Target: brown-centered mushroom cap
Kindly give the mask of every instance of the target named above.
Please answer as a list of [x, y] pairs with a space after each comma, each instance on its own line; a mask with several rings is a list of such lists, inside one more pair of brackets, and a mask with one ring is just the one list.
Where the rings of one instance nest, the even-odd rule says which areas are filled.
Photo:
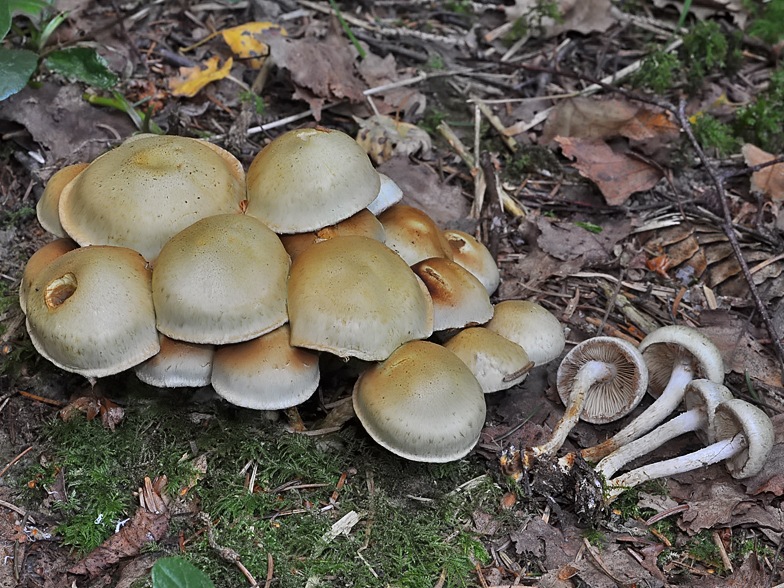
[[219, 347], [215, 355], [212, 379], [212, 384], [218, 394], [232, 404], [257, 410], [275, 410], [293, 407], [307, 400], [318, 387], [319, 377], [318, 355], [304, 349], [293, 347], [289, 344], [290, 330], [288, 324], [258, 338], [241, 343]]
[[32, 282], [27, 299], [27, 328], [34, 346], [45, 357], [64, 370], [78, 373], [89, 378], [98, 378], [123, 371], [156, 354], [160, 350], [150, 287], [150, 271], [145, 260], [139, 253], [126, 248], [103, 246], [76, 248], [58, 257], [45, 267]]
[[124, 246], [140, 252], [149, 261], [153, 261], [165, 243], [174, 235], [200, 219], [214, 215], [241, 212], [241, 203], [245, 198], [244, 172], [239, 161], [226, 151], [205, 141], [175, 136], [142, 135], [133, 138], [95, 160], [63, 189], [59, 204], [59, 217], [65, 231], [81, 245], [100, 244]]
[[488, 293], [492, 294], [498, 287], [500, 283], [500, 272], [491, 254], [485, 245], [477, 240], [472, 236], [464, 232], [456, 230], [445, 230], [443, 234], [451, 246], [455, 262], [464, 267], [482, 282]]
[[424, 341], [412, 341], [400, 347], [385, 361], [370, 368], [357, 380], [353, 394], [354, 409], [360, 421], [373, 439], [392, 452], [410, 460], [428, 462], [447, 462], [463, 458], [476, 444], [484, 424], [486, 409], [482, 388], [467, 366], [452, 352], [436, 344]]
[[525, 350], [520, 346], [490, 330], [482, 327], [472, 327], [463, 330], [442, 345], [453, 352], [467, 365], [479, 382], [485, 393], [489, 393], [507, 389], [519, 384], [525, 379], [528, 370], [524, 368], [532, 365]]
[[171, 338], [196, 343], [226, 344], [248, 340], [275, 329], [286, 322], [286, 282], [289, 266], [289, 258], [279, 238], [259, 220], [245, 215], [218, 215], [198, 221], [175, 236], [163, 248], [155, 264], [152, 281], [155, 306], [159, 330]]
[[86, 163], [79, 163], [64, 167], [54, 174], [48, 181], [41, 197], [36, 206], [37, 217], [41, 225], [49, 232], [61, 238], [68, 237], [60, 222], [59, 213], [59, 206], [60, 196], [64, 187], [78, 175], [83, 170], [89, 165]]
[[190, 343], [169, 338], [159, 332], [160, 349], [159, 353], [134, 367], [134, 371], [138, 379], [150, 385], [161, 388], [182, 387], [199, 387], [209, 385], [211, 377], [213, 357], [215, 353], [215, 346]]
[[292, 261], [305, 249], [314, 243], [340, 236], [348, 236], [352, 235], [370, 237], [382, 243], [385, 243], [385, 233], [383, 227], [376, 217], [368, 209], [364, 209], [354, 215], [336, 224], [325, 227], [317, 231], [313, 232], [280, 235], [281, 240]]
[[247, 214], [260, 219], [277, 233], [298, 233], [317, 230], [345, 219], [367, 207], [379, 194], [380, 180], [365, 151], [349, 136], [341, 132], [319, 128], [294, 130], [280, 136], [262, 150], [253, 161], [247, 173], [248, 197]]
[[554, 315], [538, 304], [522, 300], [506, 300], [495, 305], [494, 316], [485, 326], [489, 329], [516, 343], [525, 349], [529, 357], [537, 366], [542, 365], [559, 357], [565, 346], [565, 338], [562, 326]]
[[453, 260], [452, 248], [434, 221], [423, 211], [417, 208], [405, 205], [396, 204], [381, 213], [378, 218], [384, 227], [386, 235], [386, 245], [398, 254], [410, 265], [431, 257], [442, 257]]
[[440, 257], [436, 257], [421, 261], [411, 266], [412, 271], [420, 277], [429, 291], [434, 306], [434, 331], [438, 331], [485, 323], [493, 317], [493, 308], [486, 290], [479, 280], [467, 270], [453, 261]]
[[432, 302], [426, 288], [403, 260], [383, 244], [367, 237], [347, 236], [334, 238], [313, 245], [300, 254], [292, 265], [288, 285], [288, 309], [290, 320], [292, 345], [330, 352], [342, 357], [352, 356], [366, 360], [385, 360], [396, 348], [407, 341], [429, 337], [433, 329], [433, 315]]
[[31, 256], [26, 265], [24, 270], [19, 289], [19, 301], [22, 311], [26, 313], [26, 309], [27, 297], [32, 283], [41, 271], [55, 259], [68, 252], [78, 247], [78, 244], [69, 238], [61, 238], [47, 244], [42, 247]]

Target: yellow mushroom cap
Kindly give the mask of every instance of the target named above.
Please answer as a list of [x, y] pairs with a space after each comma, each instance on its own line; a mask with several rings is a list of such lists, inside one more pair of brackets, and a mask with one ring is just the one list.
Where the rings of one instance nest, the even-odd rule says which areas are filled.
[[277, 328], [286, 322], [286, 282], [289, 266], [289, 258], [279, 238], [261, 222], [251, 216], [229, 214], [210, 217], [197, 222], [174, 236], [163, 248], [155, 264], [152, 281], [155, 306], [159, 330], [171, 338], [196, 343], [226, 344], [249, 340]]
[[452, 260], [453, 256], [451, 247], [439, 228], [433, 220], [423, 211], [414, 207], [397, 204], [390, 207], [380, 214], [378, 218], [384, 227], [386, 234], [386, 245], [396, 252], [410, 265], [431, 257], [442, 257]]
[[45, 267], [55, 259], [68, 252], [78, 247], [78, 244], [69, 238], [61, 238], [47, 244], [42, 247], [31, 256], [26, 265], [24, 270], [19, 289], [19, 301], [22, 311], [26, 313], [26, 308], [27, 298], [32, 282]]
[[63, 189], [59, 205], [59, 217], [65, 231], [81, 245], [104, 244], [128, 247], [140, 252], [148, 261], [153, 261], [163, 246], [171, 237], [200, 219], [219, 214], [240, 213], [245, 194], [244, 172], [239, 161], [223, 149], [201, 140], [172, 136], [141, 135], [127, 141], [116, 149], [100, 156]]
[[68, 237], [60, 222], [59, 213], [59, 206], [60, 196], [64, 187], [69, 183], [83, 170], [88, 167], [88, 163], [78, 163], [63, 168], [54, 174], [48, 181], [41, 197], [36, 206], [37, 217], [41, 225], [49, 232], [59, 237]]
[[455, 354], [441, 346], [427, 341], [412, 341], [400, 347], [385, 361], [366, 370], [356, 382], [353, 393], [353, 403], [356, 414], [371, 437], [384, 447], [396, 454], [410, 460], [428, 462], [447, 462], [462, 458], [475, 446], [484, 425], [486, 409], [482, 388], [467, 366]]
[[156, 354], [160, 350], [150, 287], [150, 270], [140, 254], [127, 248], [96, 246], [75, 249], [58, 257], [45, 267], [32, 282], [27, 299], [27, 328], [34, 346], [45, 357], [64, 370], [78, 373], [89, 378], [103, 377], [125, 370]]
[[298, 233], [317, 230], [345, 219], [367, 207], [379, 193], [380, 179], [364, 150], [349, 136], [338, 131], [317, 128], [293, 130], [280, 136], [262, 150], [253, 161], [247, 173], [248, 197], [247, 214], [260, 219], [277, 233]]
[[467, 233], [456, 230], [447, 230], [442, 233], [450, 244], [454, 257], [454, 261], [468, 270], [485, 286], [488, 294], [492, 294], [498, 287], [500, 283], [500, 272], [491, 254], [485, 245]]
[[333, 238], [310, 246], [292, 264], [288, 285], [288, 308], [290, 320], [292, 345], [329, 352], [342, 357], [352, 356], [366, 360], [381, 360], [406, 341], [429, 337], [433, 329], [433, 308], [427, 289], [403, 260], [392, 251], [374, 239], [357, 235]]
[[215, 355], [212, 384], [218, 394], [232, 404], [257, 410], [275, 410], [293, 407], [307, 400], [318, 387], [319, 375], [318, 355], [304, 349], [291, 346], [289, 342], [290, 330], [288, 324], [258, 338], [241, 343], [219, 347]]

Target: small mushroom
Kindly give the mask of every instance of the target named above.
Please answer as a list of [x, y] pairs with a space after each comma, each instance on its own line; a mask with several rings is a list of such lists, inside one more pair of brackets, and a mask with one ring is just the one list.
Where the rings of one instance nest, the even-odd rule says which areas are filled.
[[299, 255], [292, 265], [288, 282], [288, 309], [291, 327], [291, 345], [329, 352], [344, 358], [351, 356], [370, 361], [386, 359], [397, 347], [410, 340], [430, 337], [433, 330], [433, 308], [429, 293], [422, 282], [398, 255], [374, 239], [358, 236], [338, 237], [312, 245]]
[[694, 431], [709, 444], [715, 442], [714, 431], [714, 416], [716, 408], [720, 403], [733, 398], [732, 393], [724, 386], [708, 380], [698, 379], [690, 382], [685, 389], [684, 400], [687, 410], [641, 437], [626, 444], [601, 460], [594, 470], [609, 479], [626, 464], [652, 451], [678, 436]]
[[774, 429], [770, 418], [760, 409], [740, 399], [731, 399], [720, 404], [716, 409], [714, 416], [714, 433], [716, 442], [698, 451], [679, 457], [641, 467], [614, 478], [608, 483], [607, 502], [612, 501], [626, 490], [646, 481], [686, 472], [723, 461], [730, 474], [737, 479], [744, 479], [755, 475], [761, 471], [772, 449], [774, 442]]
[[457, 355], [470, 369], [481, 385], [485, 394], [507, 389], [519, 384], [524, 380], [529, 370], [533, 365], [524, 349], [515, 343], [484, 327], [472, 327], [463, 330], [442, 345]]
[[424, 341], [412, 341], [401, 346], [386, 360], [366, 370], [356, 382], [353, 393], [353, 404], [357, 416], [370, 436], [379, 444], [399, 456], [415, 461], [439, 463], [453, 461], [464, 457], [476, 444], [484, 424], [486, 409], [482, 388], [467, 366], [453, 353], [439, 345]]
[[133, 368], [138, 379], [147, 384], [161, 388], [184, 387], [197, 387], [206, 386], [210, 384], [215, 346], [190, 343], [169, 338], [159, 332], [160, 352]]
[[378, 196], [381, 181], [366, 153], [353, 139], [344, 133], [320, 128], [298, 129], [281, 135], [264, 148], [253, 160], [247, 174], [248, 200], [246, 213], [259, 219], [277, 233], [299, 233], [317, 230], [345, 219], [367, 207]]
[[229, 214], [213, 216], [200, 220], [173, 237], [162, 249], [154, 267], [152, 283], [158, 330], [172, 338], [194, 343], [213, 344], [235, 343], [251, 339], [278, 328], [288, 320], [286, 309], [286, 294], [289, 258], [279, 238], [260, 221], [250, 216]]
[[41, 271], [55, 259], [68, 252], [78, 247], [78, 244], [69, 238], [60, 238], [47, 244], [42, 247], [32, 255], [25, 266], [19, 289], [19, 301], [22, 311], [26, 314], [26, 309], [27, 297], [32, 283]]
[[652, 430], [674, 411], [681, 402], [686, 385], [694, 378], [704, 378], [722, 384], [724, 376], [723, 365], [720, 353], [709, 339], [694, 329], [677, 325], [663, 327], [648, 335], [641, 343], [639, 348], [648, 366], [651, 393], [659, 396], [646, 410], [611, 438], [596, 446], [583, 450], [581, 455], [588, 461], [597, 461], [629, 442]]
[[305, 249], [314, 243], [340, 236], [363, 236], [372, 238], [382, 243], [386, 242], [384, 228], [375, 216], [368, 209], [364, 209], [354, 215], [334, 225], [328, 226], [313, 232], [280, 235], [281, 240], [292, 261]]
[[456, 263], [445, 258], [437, 257], [421, 261], [411, 266], [412, 271], [421, 278], [430, 293], [434, 309], [434, 331], [439, 331], [484, 323], [492, 318], [494, 310], [487, 293], [481, 282], [468, 271]]
[[646, 392], [648, 381], [647, 368], [640, 352], [630, 343], [622, 339], [610, 337], [594, 337], [575, 346], [565, 357], [559, 367], [557, 375], [557, 390], [566, 409], [562, 419], [556, 424], [549, 442], [529, 449], [526, 453], [533, 456], [546, 455], [553, 456], [563, 444], [569, 432], [580, 418], [590, 423], [603, 424], [621, 418], [637, 406]]
[[522, 300], [506, 300], [495, 305], [493, 318], [485, 326], [487, 328], [516, 343], [525, 349], [530, 359], [537, 366], [542, 365], [559, 357], [565, 346], [565, 338], [562, 326], [554, 315], [538, 304]]
[[47, 183], [43, 193], [36, 206], [37, 217], [41, 225], [49, 232], [61, 238], [68, 237], [60, 222], [59, 213], [59, 204], [60, 196], [64, 187], [69, 183], [83, 170], [88, 167], [88, 163], [79, 163], [64, 167], [54, 174]]
[[445, 230], [443, 234], [451, 246], [455, 262], [467, 269], [484, 285], [489, 295], [496, 291], [500, 283], [500, 273], [496, 263], [486, 246], [467, 233], [456, 230]]
[[417, 208], [396, 203], [377, 217], [384, 227], [386, 235], [386, 245], [403, 258], [408, 265], [413, 265], [422, 260], [434, 257], [442, 257], [453, 260], [452, 248], [434, 221], [423, 211]]
[[241, 343], [219, 347], [215, 354], [212, 377], [212, 385], [218, 394], [232, 404], [258, 410], [273, 410], [291, 408], [307, 400], [319, 385], [319, 368], [318, 355], [307, 350], [291, 346], [289, 342], [290, 330], [288, 325], [284, 325], [258, 338]]
[[160, 349], [151, 292], [150, 272], [144, 259], [139, 253], [126, 248], [103, 246], [76, 248], [56, 258], [43, 269], [31, 283], [27, 299], [27, 327], [31, 340], [39, 353], [64, 370], [77, 373], [91, 379], [111, 375], [132, 367], [157, 353]]

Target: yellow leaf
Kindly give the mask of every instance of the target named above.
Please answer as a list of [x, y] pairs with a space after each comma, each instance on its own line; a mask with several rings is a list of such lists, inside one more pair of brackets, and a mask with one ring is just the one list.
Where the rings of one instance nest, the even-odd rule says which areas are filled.
[[265, 58], [269, 53], [269, 47], [261, 39], [265, 36], [279, 35], [287, 36], [287, 32], [281, 26], [268, 22], [252, 22], [224, 30], [221, 34], [236, 56], [243, 59], [252, 59], [249, 63], [251, 67], [260, 68], [263, 60], [258, 58]]
[[186, 67], [180, 67], [180, 75], [170, 80], [169, 85], [172, 95], [180, 96], [192, 97], [201, 89], [210, 82], [222, 79], [229, 75], [234, 60], [230, 57], [225, 63], [223, 67], [218, 68], [219, 59], [216, 55], [205, 63], [206, 68], [202, 69], [198, 66], [190, 68]]

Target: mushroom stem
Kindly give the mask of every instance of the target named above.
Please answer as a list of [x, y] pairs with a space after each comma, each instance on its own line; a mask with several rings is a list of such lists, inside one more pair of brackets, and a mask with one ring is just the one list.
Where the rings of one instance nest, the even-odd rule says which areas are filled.
[[585, 363], [577, 372], [564, 415], [556, 425], [549, 441], [536, 447], [530, 448], [529, 453], [535, 456], [542, 455], [554, 455], [563, 444], [569, 432], [576, 424], [580, 416], [588, 390], [595, 384], [607, 381], [616, 375], [617, 369], [613, 364], [593, 360]]
[[730, 438], [719, 441], [693, 453], [638, 468], [611, 480], [608, 485], [607, 503], [611, 502], [626, 490], [647, 481], [690, 471], [726, 460], [738, 454], [748, 447], [748, 441], [745, 435], [740, 433]]
[[685, 388], [694, 377], [694, 366], [691, 354], [684, 352], [679, 354], [666, 387], [656, 401], [652, 404], [636, 418], [612, 437], [600, 444], [582, 451], [582, 457], [588, 461], [597, 461], [630, 442], [647, 433], [653, 429], [675, 410], [682, 400]]

